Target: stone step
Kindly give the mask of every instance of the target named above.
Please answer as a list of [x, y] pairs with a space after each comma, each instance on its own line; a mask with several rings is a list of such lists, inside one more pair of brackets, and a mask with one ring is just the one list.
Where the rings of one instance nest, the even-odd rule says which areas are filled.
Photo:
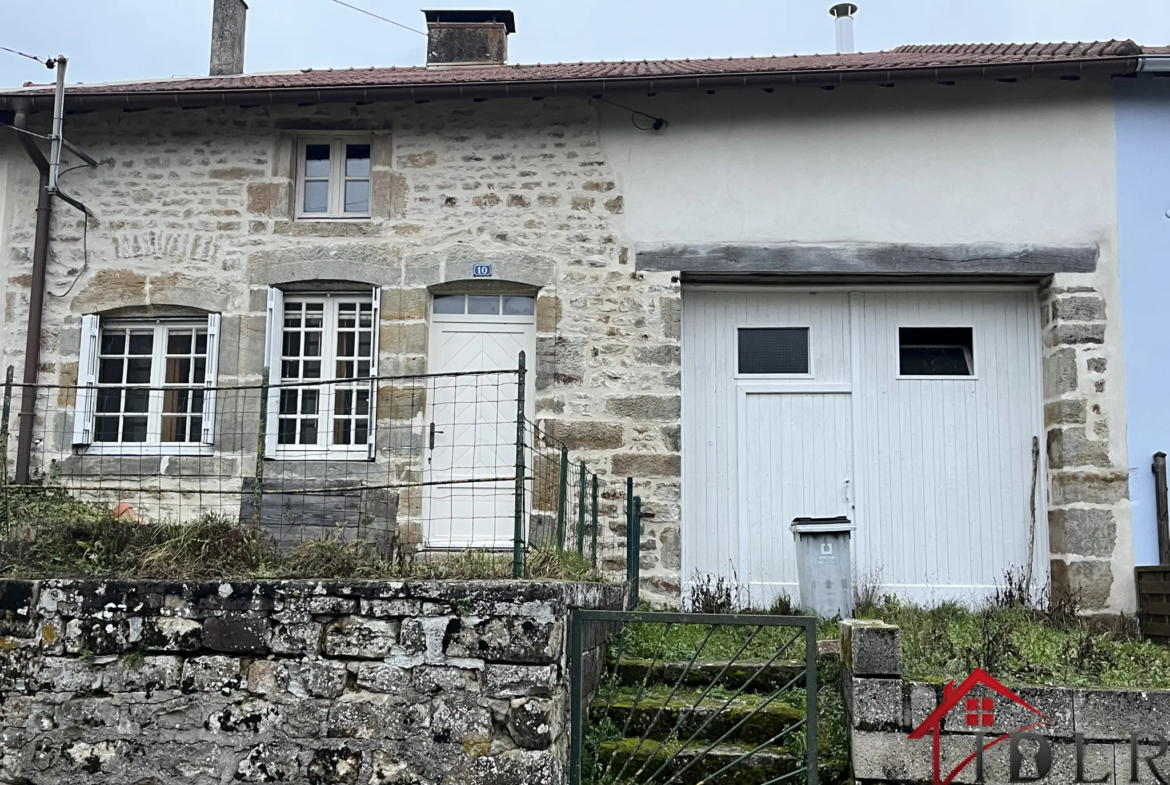
[[[673, 696], [669, 706], [664, 706], [666, 693], [655, 689], [654, 694], [642, 694], [634, 705], [635, 692], [627, 688], [613, 698], [606, 712], [606, 699], [596, 700], [591, 710], [591, 720], [598, 724], [606, 719], [619, 729], [625, 729], [623, 735], [639, 738], [649, 729], [648, 739], [664, 740], [673, 736], [685, 740], [695, 733], [700, 733], [700, 738], [715, 740], [732, 730], [729, 739], [737, 743], [757, 745], [766, 742], [804, 718], [804, 713], [778, 698], [755, 711], [766, 700], [760, 696], [739, 697], [723, 709], [727, 699], [708, 696], [699, 707], [691, 709], [702, 691], [680, 691]], [[746, 722], [732, 731], [739, 722], [746, 718]]]
[[[639, 745], [637, 737], [602, 743], [596, 757], [600, 764], [591, 781], [600, 781], [602, 769], [609, 763], [608, 781], [649, 782], [650, 776], [682, 745], [678, 743], [663, 745], [661, 750], [658, 742], [648, 740]], [[686, 772], [673, 782], [679, 785], [697, 785], [753, 749], [753, 745], [733, 744], [720, 744], [704, 754], [708, 744], [696, 742], [684, 749], [654, 781], [665, 782], [672, 775], [698, 759]], [[766, 748], [757, 752], [716, 777], [712, 782], [740, 785], [761, 785], [798, 770], [803, 763], [793, 756], [773, 748]], [[624, 765], [625, 771], [620, 781], [615, 779]]]
[[[701, 689], [711, 684], [727, 664], [727, 661], [689, 662], [658, 662], [648, 659], [625, 659], [617, 665], [617, 680], [621, 685], [636, 686], [642, 684], [649, 671], [650, 677], [648, 684], [674, 686], [685, 672], [680, 687], [696, 687]], [[786, 685], [804, 671], [804, 662], [798, 661], [778, 660], [769, 664], [766, 660], [757, 661], [744, 660], [733, 662], [715, 686], [735, 691], [752, 679], [746, 692], [757, 693], [770, 693]], [[803, 682], [798, 682], [796, 686], [803, 686]]]

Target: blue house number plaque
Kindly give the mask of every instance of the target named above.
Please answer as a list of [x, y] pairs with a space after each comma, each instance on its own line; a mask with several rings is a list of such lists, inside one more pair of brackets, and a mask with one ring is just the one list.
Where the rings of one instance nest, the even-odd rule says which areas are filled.
[[492, 266], [485, 264], [478, 264], [473, 266], [473, 277], [490, 277], [492, 274]]

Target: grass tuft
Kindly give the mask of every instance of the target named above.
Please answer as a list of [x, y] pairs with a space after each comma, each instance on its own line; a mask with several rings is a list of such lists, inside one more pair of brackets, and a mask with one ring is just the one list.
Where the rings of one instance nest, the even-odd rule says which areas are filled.
[[[4, 504], [0, 504], [0, 578], [15, 579], [73, 578], [256, 579], [288, 578], [358, 580], [395, 579], [512, 579], [512, 552], [469, 550], [426, 559], [399, 558], [390, 560], [369, 542], [350, 540], [342, 527], [322, 537], [306, 541], [283, 552], [271, 538], [220, 514], [206, 514], [192, 521], [154, 523], [117, 519], [103, 506], [78, 502], [58, 487], [36, 486], [9, 490]], [[528, 553], [526, 567], [528, 579], [600, 582], [604, 577], [582, 556], [549, 548]]]
[[963, 679], [978, 666], [1006, 684], [1161, 689], [1170, 688], [1170, 647], [1136, 639], [1131, 624], [1107, 625], [1060, 611], [1059, 615], [1018, 602], [1006, 603], [991, 602], [982, 608], [972, 609], [948, 602], [931, 608], [902, 603], [888, 596], [883, 602], [867, 610], [863, 618], [881, 619], [902, 628], [905, 679], [940, 682]]

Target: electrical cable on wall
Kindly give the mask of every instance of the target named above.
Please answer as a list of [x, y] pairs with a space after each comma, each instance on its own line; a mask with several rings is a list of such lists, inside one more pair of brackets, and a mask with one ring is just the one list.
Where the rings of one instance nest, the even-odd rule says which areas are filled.
[[[89, 213], [83, 213], [84, 218], [83, 235], [83, 265], [76, 273], [72, 281], [63, 293], [58, 294], [50, 291], [46, 288], [46, 293], [51, 297], [59, 299], [66, 297], [71, 293], [77, 284], [87, 271], [89, 267], [88, 252], [88, 230], [90, 217]], [[63, 177], [66, 174], [80, 168], [87, 168], [88, 164], [83, 163], [69, 168], [61, 172], [59, 176]]]
[[[594, 100], [606, 103], [627, 111], [631, 112], [631, 121], [635, 128], [645, 131], [659, 131], [667, 127], [668, 121], [664, 118], [649, 114], [633, 108], [626, 106], [605, 98], [599, 95], [594, 95]], [[653, 122], [648, 126], [640, 125], [635, 118], [639, 116], [647, 118]]]

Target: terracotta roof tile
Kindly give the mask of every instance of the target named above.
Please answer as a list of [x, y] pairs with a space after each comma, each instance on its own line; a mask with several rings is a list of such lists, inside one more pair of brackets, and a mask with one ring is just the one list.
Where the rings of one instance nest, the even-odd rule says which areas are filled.
[[[71, 94], [166, 92], [183, 91], [345, 87], [401, 85], [465, 84], [711, 75], [757, 74], [770, 72], [883, 70], [924, 67], [973, 66], [1133, 56], [1141, 53], [1141, 47], [1129, 40], [1086, 43], [1035, 44], [962, 44], [901, 46], [891, 51], [845, 54], [824, 54], [737, 58], [529, 64], [466, 68], [382, 67], [315, 70], [222, 77], [205, 77], [69, 86]], [[50, 90], [49, 85], [36, 85], [27, 91]]]
[[[598, 93], [643, 81], [654, 80], [652, 89], [712, 87], [711, 80], [726, 86], [779, 83], [829, 83], [905, 79], [918, 72], [921, 78], [945, 78], [938, 69], [968, 69], [965, 78], [979, 78], [985, 69], [1014, 70], [1026, 74], [1039, 67], [1075, 76], [1095, 61], [1103, 66], [1101, 73], [1129, 73], [1144, 50], [1131, 40], [1085, 43], [912, 45], [879, 52], [706, 59], [618, 61], [441, 68], [411, 67], [378, 67], [297, 71], [111, 83], [69, 85], [66, 98], [71, 108], [222, 105], [237, 99], [245, 103], [284, 100], [343, 100], [343, 94], [360, 94], [360, 100], [413, 99], [491, 95], [539, 95], [575, 92]], [[43, 109], [53, 90], [49, 84], [0, 91], [0, 109], [9, 109], [27, 97], [34, 109]]]
[[1112, 57], [1141, 55], [1144, 49], [1131, 40], [1111, 40], [1103, 42], [1041, 43], [1021, 44], [951, 44], [929, 45], [903, 45], [894, 49], [894, 53], [970, 56], [992, 55], [1002, 57], [1051, 58]]

